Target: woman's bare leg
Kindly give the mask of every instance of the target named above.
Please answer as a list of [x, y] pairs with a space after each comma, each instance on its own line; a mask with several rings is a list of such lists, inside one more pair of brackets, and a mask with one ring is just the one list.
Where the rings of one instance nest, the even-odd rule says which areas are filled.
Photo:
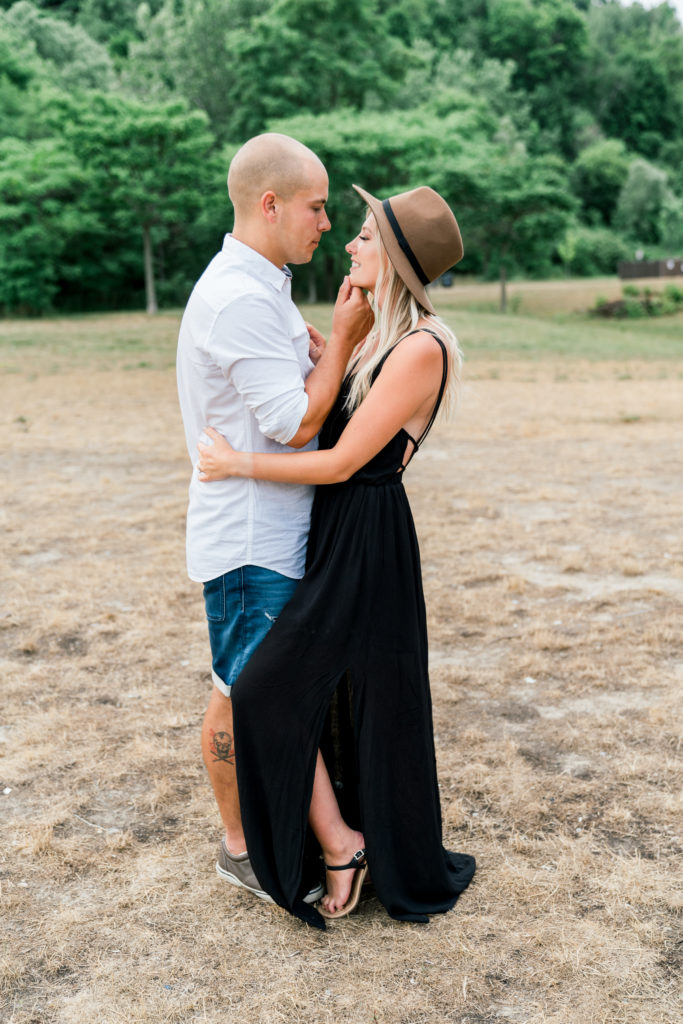
[[[334, 791], [321, 753], [318, 751], [314, 784], [309, 816], [310, 825], [321, 847], [325, 863], [332, 865], [348, 863], [356, 852], [364, 847], [364, 838], [361, 832], [351, 829], [342, 818]], [[322, 901], [325, 909], [332, 912], [345, 905], [349, 897], [354, 875], [354, 868], [346, 871], [327, 871], [327, 892]]]

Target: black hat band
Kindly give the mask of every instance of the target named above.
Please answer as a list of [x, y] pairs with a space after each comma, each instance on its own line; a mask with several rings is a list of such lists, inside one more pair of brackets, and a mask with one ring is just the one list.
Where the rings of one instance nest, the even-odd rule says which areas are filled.
[[383, 209], [398, 243], [400, 247], [423, 286], [430, 283], [430, 279], [425, 273], [406, 238], [403, 233], [391, 207], [389, 200], [385, 199], [382, 203]]

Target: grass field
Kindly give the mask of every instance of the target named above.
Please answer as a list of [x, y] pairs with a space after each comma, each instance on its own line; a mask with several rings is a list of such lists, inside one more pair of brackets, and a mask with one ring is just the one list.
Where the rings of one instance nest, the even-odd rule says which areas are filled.
[[[610, 299], [620, 297], [622, 284], [617, 278], [602, 278], [578, 281], [512, 282], [508, 287], [512, 312], [502, 316], [498, 311], [498, 285], [468, 283], [449, 289], [432, 289], [439, 310], [463, 341], [468, 361], [521, 359], [525, 361], [544, 362], [559, 356], [571, 361], [608, 362], [624, 360], [681, 360], [682, 319], [681, 314], [643, 321], [612, 321], [592, 318], [586, 315], [599, 296]], [[143, 314], [96, 314], [40, 320], [0, 320], [0, 372], [5, 373], [49, 375], [74, 370], [112, 370], [169, 369], [174, 366], [178, 324], [182, 311], [170, 311], [151, 318]], [[331, 305], [300, 305], [305, 316], [327, 334], [331, 324]], [[667, 282], [663, 280], [635, 281], [636, 285], [662, 289]]]
[[[3, 712], [0, 727], [1, 879], [0, 1019], [8, 1024], [443, 1024], [673, 1024], [680, 1020], [680, 752], [683, 568], [683, 316], [614, 325], [581, 314], [600, 295], [618, 294], [618, 281], [511, 285], [516, 311], [505, 318], [495, 312], [496, 287], [467, 285], [436, 298], [465, 349], [467, 373], [456, 420], [438, 425], [406, 477], [421, 544], [429, 624], [435, 728], [446, 846], [475, 854], [479, 873], [452, 912], [423, 926], [394, 923], [370, 894], [353, 916], [319, 933], [219, 881], [213, 869], [220, 827], [199, 754], [199, 729], [211, 683], [200, 588], [184, 576], [184, 521], [188, 467], [177, 406], [173, 362], [179, 314], [105, 316], [0, 322], [3, 496], [0, 631]], [[324, 329], [331, 311], [317, 306], [305, 314]]]

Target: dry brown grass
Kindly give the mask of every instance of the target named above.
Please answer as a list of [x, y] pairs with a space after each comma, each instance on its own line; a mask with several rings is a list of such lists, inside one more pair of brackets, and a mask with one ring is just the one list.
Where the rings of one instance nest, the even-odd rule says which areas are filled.
[[[541, 280], [514, 280], [507, 283], [507, 297], [509, 306], [518, 313], [532, 312], [539, 315], [553, 316], [559, 313], [572, 313], [593, 307], [598, 299], [614, 300], [621, 298], [624, 286], [632, 285], [640, 289], [648, 288], [653, 292], [662, 292], [668, 284], [681, 284], [677, 277], [647, 278], [631, 280], [622, 280], [615, 276], [582, 279], [562, 278], [551, 281]], [[481, 282], [476, 280], [460, 279], [457, 274], [452, 288], [432, 287], [432, 291], [440, 308], [445, 304], [456, 307], [475, 306], [497, 308], [500, 301], [500, 281]]]
[[200, 589], [185, 579], [183, 537], [187, 469], [171, 371], [162, 368], [80, 373], [69, 361], [50, 376], [15, 372], [3, 382], [2, 610], [0, 615], [3, 715], [0, 735], [3, 845], [0, 857], [4, 927], [0, 969], [0, 1004], [6, 1024], [187, 1024], [304, 1024], [672, 1024], [677, 1021], [676, 954], [680, 693], [683, 678], [681, 508], [683, 425], [680, 366], [592, 364], [546, 360], [543, 365], [496, 361], [496, 379], [483, 361], [473, 363], [457, 422], [438, 428], [406, 478], [421, 539], [430, 628], [436, 737], [447, 844], [477, 855], [479, 874], [454, 911], [422, 927], [394, 923], [371, 897], [353, 917], [320, 934], [219, 881], [213, 870], [219, 825], [199, 755], [199, 726], [211, 683]]

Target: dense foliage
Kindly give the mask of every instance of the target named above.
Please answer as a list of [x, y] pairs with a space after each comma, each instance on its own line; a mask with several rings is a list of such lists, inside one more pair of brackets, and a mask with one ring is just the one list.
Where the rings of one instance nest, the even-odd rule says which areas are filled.
[[457, 212], [467, 247], [462, 271], [490, 276], [613, 273], [617, 261], [640, 249], [647, 257], [680, 256], [683, 251], [683, 28], [666, 2], [652, 9], [605, 0], [147, 0], [0, 0], [0, 311], [17, 314], [62, 309], [86, 309], [181, 303], [232, 222], [224, 175], [232, 152], [250, 135], [270, 128], [287, 132], [308, 144], [324, 159], [332, 179], [329, 210], [333, 225], [312, 265], [297, 272], [295, 285], [310, 296], [331, 294], [346, 263], [343, 247], [362, 214], [352, 181], [382, 195], [428, 182], [444, 194]]

